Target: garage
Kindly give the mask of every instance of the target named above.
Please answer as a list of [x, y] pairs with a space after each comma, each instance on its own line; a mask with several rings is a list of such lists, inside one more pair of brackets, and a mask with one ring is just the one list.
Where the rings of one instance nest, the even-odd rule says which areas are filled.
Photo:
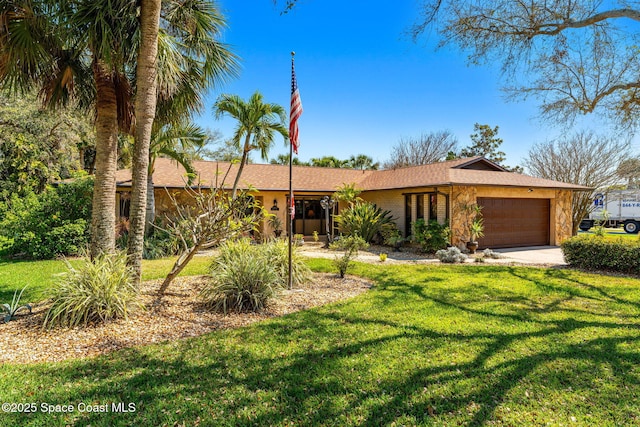
[[516, 247], [550, 245], [550, 199], [504, 198], [478, 198], [478, 203], [482, 208], [482, 213], [484, 220], [484, 237], [478, 240], [481, 248], [493, 248]]

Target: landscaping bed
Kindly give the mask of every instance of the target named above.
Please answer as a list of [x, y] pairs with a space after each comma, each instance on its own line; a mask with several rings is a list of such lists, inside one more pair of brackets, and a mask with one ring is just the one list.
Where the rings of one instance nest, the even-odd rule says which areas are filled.
[[52, 362], [75, 358], [83, 358], [106, 353], [124, 348], [196, 336], [215, 330], [244, 326], [262, 320], [345, 299], [360, 294], [370, 288], [370, 283], [363, 279], [352, 277], [341, 279], [331, 274], [314, 274], [312, 280], [300, 289], [286, 290], [263, 311], [258, 313], [230, 313], [226, 315], [209, 311], [200, 304], [198, 295], [207, 276], [179, 277], [159, 301], [156, 293], [161, 280], [147, 281], [142, 284], [141, 301], [147, 308], [134, 314], [128, 318], [83, 328], [57, 328], [49, 331], [41, 329], [42, 321], [48, 307], [46, 302], [34, 304], [32, 315], [20, 316], [12, 322], [0, 325], [0, 345], [4, 349], [0, 354], [0, 363], [19, 363]]

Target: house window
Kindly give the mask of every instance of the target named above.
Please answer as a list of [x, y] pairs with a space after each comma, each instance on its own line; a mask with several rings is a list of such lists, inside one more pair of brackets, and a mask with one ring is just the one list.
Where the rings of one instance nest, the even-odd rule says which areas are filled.
[[417, 195], [416, 199], [417, 207], [417, 219], [424, 219], [424, 211], [425, 213], [424, 204], [424, 199], [425, 199], [424, 195], [420, 194], [421, 195]]
[[407, 237], [411, 235], [412, 227], [412, 195], [408, 194], [409, 195], [405, 195], [405, 237]]
[[437, 194], [434, 193], [429, 195], [429, 220], [436, 220], [438, 219], [438, 215]]
[[126, 218], [128, 219], [130, 215], [130, 206], [131, 200], [130, 202], [131, 193], [129, 192], [122, 192], [121, 194], [120, 192], [119, 205], [119, 217], [122, 218]]

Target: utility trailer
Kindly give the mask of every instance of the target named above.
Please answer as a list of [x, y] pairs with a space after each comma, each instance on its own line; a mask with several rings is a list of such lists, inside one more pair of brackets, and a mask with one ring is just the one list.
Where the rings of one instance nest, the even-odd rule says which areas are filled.
[[581, 221], [579, 228], [583, 231], [587, 231], [595, 225], [603, 224], [606, 227], [611, 227], [616, 228], [622, 225], [626, 232], [635, 234], [640, 231], [640, 190], [612, 190], [612, 191], [597, 193], [594, 196], [593, 208], [589, 216]]

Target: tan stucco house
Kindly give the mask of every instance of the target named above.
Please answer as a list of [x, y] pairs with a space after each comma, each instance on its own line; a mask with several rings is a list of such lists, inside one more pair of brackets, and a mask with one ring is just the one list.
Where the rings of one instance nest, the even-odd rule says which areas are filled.
[[[480, 246], [493, 248], [541, 245], [557, 245], [571, 236], [571, 197], [573, 191], [588, 191], [586, 187], [532, 177], [507, 171], [498, 165], [482, 157], [474, 157], [426, 165], [379, 171], [367, 171], [299, 166], [293, 166], [293, 184], [296, 215], [293, 228], [293, 233], [309, 235], [316, 231], [321, 235], [325, 234], [325, 212], [319, 203], [323, 196], [331, 196], [339, 186], [352, 183], [362, 190], [360, 197], [392, 212], [401, 233], [406, 236], [411, 235], [411, 224], [419, 218], [449, 223], [452, 231], [452, 244], [461, 245], [467, 237], [465, 223], [468, 215], [463, 206], [476, 203], [481, 206], [486, 235], [479, 240]], [[255, 198], [271, 213], [277, 215], [286, 223], [288, 201], [289, 167], [269, 164], [247, 164], [241, 177], [240, 187], [256, 189]], [[181, 193], [187, 179], [185, 170], [168, 159], [156, 159], [154, 177], [156, 212], [161, 215], [171, 210], [171, 204], [167, 192]], [[197, 182], [206, 187], [216, 185], [229, 167], [229, 163], [198, 161], [193, 163], [198, 173]], [[119, 216], [128, 216], [128, 194], [131, 185], [130, 170], [120, 170], [117, 176]], [[225, 187], [230, 187], [237, 170], [237, 165], [232, 165]], [[272, 232], [267, 224], [262, 224], [260, 232], [269, 236]]]

